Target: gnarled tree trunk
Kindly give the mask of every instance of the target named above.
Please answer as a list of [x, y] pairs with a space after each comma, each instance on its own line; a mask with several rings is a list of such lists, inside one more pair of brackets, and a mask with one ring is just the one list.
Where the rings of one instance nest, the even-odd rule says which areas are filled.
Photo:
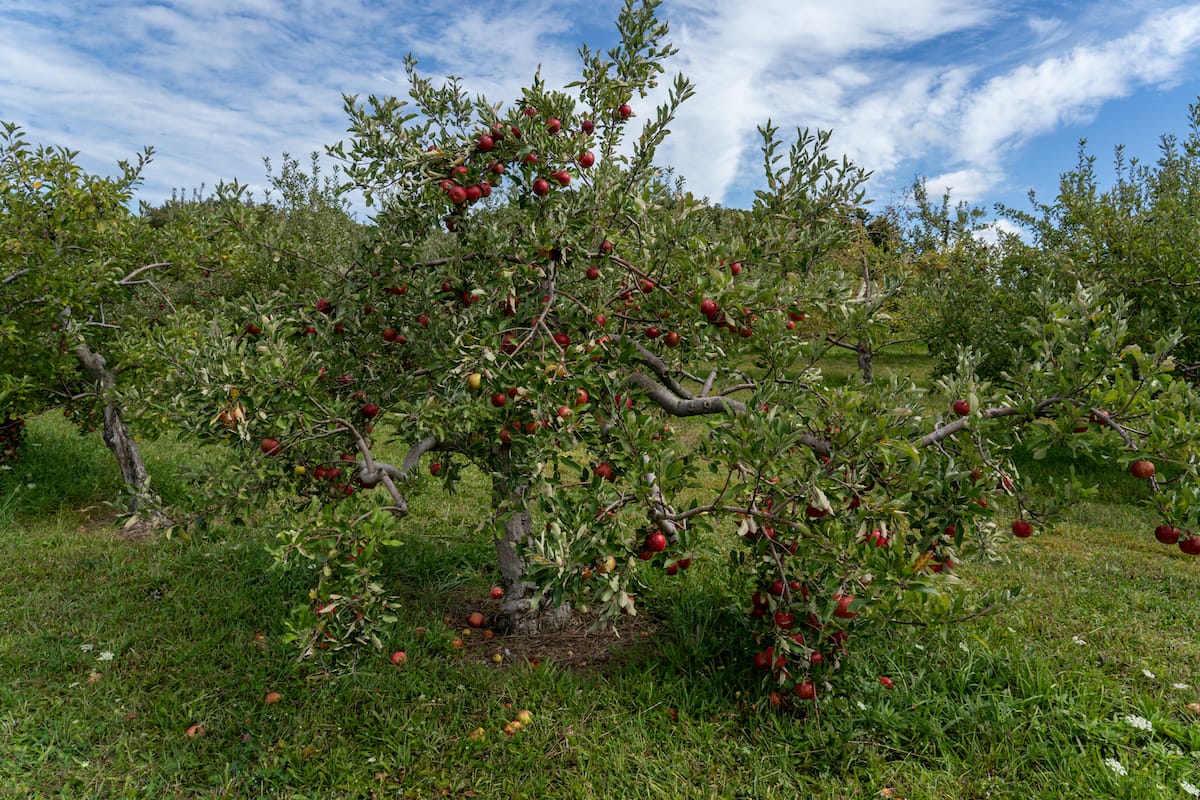
[[553, 607], [547, 599], [535, 600], [537, 584], [525, 578], [526, 565], [522, 549], [532, 533], [532, 517], [524, 507], [524, 498], [527, 488], [521, 478], [513, 472], [507, 445], [495, 448], [494, 453], [497, 468], [493, 470], [493, 510], [508, 514], [504, 519], [504, 534], [496, 539], [497, 559], [505, 594], [500, 604], [505, 623], [511, 632], [519, 634], [535, 634], [561, 629], [573, 620], [573, 612], [568, 603]]
[[[120, 406], [110, 399], [105, 402], [103, 413], [103, 440], [116, 459], [124, 481], [130, 487], [131, 495], [129, 511], [134, 514], [140, 514], [156, 525], [167, 522], [167, 518], [157, 510], [140, 508], [142, 498], [150, 495], [150, 478], [137, 445], [123, 420]], [[95, 352], [85, 342], [76, 346], [75, 353], [82, 370], [94, 383], [100, 396], [107, 396], [115, 384], [115, 373], [109, 369], [103, 356]]]

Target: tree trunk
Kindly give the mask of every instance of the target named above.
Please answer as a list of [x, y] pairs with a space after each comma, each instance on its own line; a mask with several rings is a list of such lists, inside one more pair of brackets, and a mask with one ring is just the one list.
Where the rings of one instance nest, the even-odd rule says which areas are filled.
[[513, 634], [536, 634], [562, 629], [573, 620], [573, 611], [568, 603], [553, 608], [548, 599], [535, 600], [537, 585], [525, 578], [526, 563], [521, 550], [532, 533], [532, 517], [524, 507], [524, 496], [527, 488], [512, 471], [508, 447], [496, 447], [497, 468], [493, 473], [493, 510], [509, 514], [504, 519], [504, 534], [496, 539], [498, 565], [505, 594], [501, 602], [501, 609], [505, 624]]
[[[139, 450], [123, 419], [120, 407], [113, 399], [106, 399], [103, 411], [103, 440], [116, 459], [124, 481], [130, 488], [131, 496], [129, 510], [132, 514], [140, 514], [156, 524], [168, 521], [166, 517], [154, 508], [141, 509], [142, 500], [150, 495], [150, 478]], [[107, 368], [106, 361], [101, 354], [93, 352], [86, 343], [82, 343], [74, 350], [78, 361], [85, 374], [94, 382], [99, 397], [107, 397], [115, 384], [115, 374]]]
[[869, 346], [863, 345], [859, 345], [857, 352], [857, 359], [858, 367], [861, 373], [863, 382], [869, 385], [873, 380], [873, 354]]

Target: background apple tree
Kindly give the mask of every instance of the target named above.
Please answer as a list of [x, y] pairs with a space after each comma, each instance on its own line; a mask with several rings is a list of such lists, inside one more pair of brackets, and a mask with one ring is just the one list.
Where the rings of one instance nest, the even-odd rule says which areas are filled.
[[[1197, 529], [1195, 397], [1171, 376], [1170, 341], [1129, 345], [1122, 306], [1085, 287], [1065, 299], [1045, 295], [1024, 325], [1032, 339], [1019, 371], [1003, 389], [976, 377], [972, 352], [958, 353], [956, 370], [930, 392], [899, 378], [842, 381], [823, 374], [823, 358], [847, 342], [875, 341], [896, 285], [841, 252], [860, 226], [865, 172], [830, 155], [830, 134], [801, 131], [785, 142], [770, 123], [761, 126], [764, 184], [747, 213], [719, 213], [656, 167], [655, 152], [692, 85], [675, 77], [660, 107], [646, 105], [672, 51], [652, 3], [628, 2], [617, 20], [621, 43], [603, 55], [583, 47], [581, 80], [557, 91], [537, 80], [511, 105], [469, 97], [454, 80], [436, 86], [409, 64], [410, 98], [346, 98], [351, 138], [330, 150], [377, 211], [360, 247], [311, 266], [301, 282], [279, 270], [279, 291], [231, 302], [215, 320], [195, 319], [160, 341], [164, 393], [140, 399], [160, 417], [243, 449], [242, 471], [207, 489], [241, 515], [249, 504], [271, 503], [282, 561], [314, 564], [317, 583], [297, 609], [291, 629], [306, 654], [374, 640], [391, 602], [378, 570], [380, 547], [421, 532], [421, 520], [408, 515], [408, 487], [434, 478], [451, 491], [468, 463], [491, 478], [492, 502], [478, 517], [494, 530], [508, 628], [528, 634], [561, 625], [586, 608], [605, 620], [638, 611], [638, 587], [649, 569], [676, 574], [702, 562], [730, 568], [724, 588], [743, 609], [756, 646], [748, 656], [781, 695], [805, 701], [826, 690], [854, 635], [896, 620], [950, 619], [996, 602], [954, 591], [960, 560], [993, 553], [1010, 531], [1022, 538], [1088, 490], [1067, 476], [1035, 503], [1011, 456], [1065, 446], [1159, 466], [1147, 495], [1171, 527]], [[252, 209], [237, 186], [224, 190], [233, 227], [252, 231]]]

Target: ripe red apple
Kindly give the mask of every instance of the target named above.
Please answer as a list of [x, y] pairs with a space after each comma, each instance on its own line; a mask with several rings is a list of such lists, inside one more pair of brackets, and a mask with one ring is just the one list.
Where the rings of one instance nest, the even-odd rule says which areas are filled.
[[560, 170], [552, 173], [552, 176], [560, 185], [564, 187], [569, 185], [571, 181], [571, 175], [565, 170]]
[[627, 104], [623, 103], [617, 108], [617, 114], [622, 120], [626, 120], [631, 117], [633, 112], [631, 107]]
[[361, 412], [363, 416], [369, 419], [377, 416], [380, 412], [380, 408], [377, 404], [368, 402], [361, 407]]
[[680, 335], [675, 331], [669, 331], [664, 338], [664, 342], [668, 348], [675, 348], [681, 343]]
[[483, 627], [485, 620], [484, 615], [479, 612], [472, 612], [467, 619], [467, 624], [473, 628], [479, 628]]
[[559, 132], [562, 126], [561, 121], [557, 118], [552, 117], [546, 121], [546, 127], [549, 133], [554, 134]]
[[715, 319], [719, 313], [719, 306], [713, 299], [706, 298], [701, 301], [700, 308], [701, 313], [711, 321]]
[[382, 338], [386, 341], [391, 342], [395, 342], [399, 334], [393, 327], [385, 327], [382, 332]]
[[660, 329], [654, 326], [648, 326], [645, 330], [645, 335], [650, 339], [655, 339], [659, 337], [660, 333]]
[[539, 177], [532, 182], [532, 189], [533, 193], [538, 196], [545, 196], [550, 190], [550, 184], [543, 178]]
[[567, 405], [561, 405], [556, 410], [556, 414], [559, 419], [565, 419], [571, 415], [572, 411]]
[[593, 267], [589, 267], [586, 271], [586, 277], [590, 280], [596, 280], [600, 278], [600, 272], [597, 268]]
[[499, 408], [503, 407], [507, 402], [507, 394], [502, 392], [497, 392], [491, 396], [491, 403], [494, 407]]
[[855, 617], [858, 612], [850, 611], [850, 607], [855, 598], [850, 595], [834, 595], [834, 599], [838, 602], [833, 615], [844, 619], [851, 619]]
[[589, 135], [593, 133], [595, 128], [595, 124], [593, 120], [589, 119], [585, 119], [581, 124], [581, 129], [584, 133]]
[[396, 651], [391, 654], [390, 659], [391, 663], [398, 666], [407, 663], [407, 654], [403, 651]]
[[505, 593], [503, 588], [499, 586], [494, 586], [490, 591], [490, 595], [492, 599], [501, 599]]
[[1148, 460], [1142, 459], [1133, 462], [1130, 466], [1130, 473], [1135, 477], [1141, 479], [1148, 479], [1155, 475], [1156, 469], [1154, 463]]
[[756, 653], [753, 658], [754, 667], [761, 670], [765, 670], [769, 669], [774, 661], [774, 654], [773, 647], [768, 647], [766, 650]]
[[442, 469], [442, 465], [438, 462], [434, 462], [429, 465], [429, 471], [432, 476], [436, 476], [440, 473]]
[[1169, 545], [1176, 544], [1179, 540], [1182, 534], [1181, 530], [1170, 525], [1164, 524], [1156, 527], [1154, 533], [1156, 540], [1161, 543]]
[[587, 151], [582, 153], [578, 156], [577, 161], [581, 168], [588, 169], [595, 163], [595, 154], [591, 151]]
[[430, 323], [430, 318], [425, 314], [423, 313], [418, 315], [417, 321], [420, 326], [424, 328], [428, 328]]
[[1180, 539], [1178, 543], [1179, 549], [1184, 553], [1190, 555], [1200, 555], [1200, 536], [1189, 535]]
[[554, 342], [564, 349], [571, 344], [571, 340], [568, 334], [561, 332], [554, 334]]
[[963, 399], [956, 399], [952, 405], [952, 409], [958, 416], [965, 416], [969, 414], [971, 410], [969, 402]]
[[1013, 534], [1019, 538], [1027, 538], [1031, 536], [1033, 532], [1033, 526], [1028, 520], [1022, 519], [1018, 519], [1013, 522], [1011, 527]]
[[647, 536], [645, 540], [645, 548], [653, 552], [661, 552], [665, 550], [667, 546], [667, 538], [661, 531], [654, 531]]
[[805, 700], [811, 700], [815, 699], [817, 693], [815, 683], [810, 679], [806, 679], [797, 683], [794, 689], [794, 694], [799, 698]]
[[495, 141], [490, 135], [481, 135], [477, 141], [477, 149], [481, 152], [489, 152], [495, 147]]
[[612, 254], [613, 250], [613, 243], [607, 240], [603, 240], [599, 246], [599, 252], [604, 255]]
[[255, 336], [261, 333], [261, 329], [255, 322], [247, 321], [244, 325], [245, 332], [253, 336]]
[[776, 625], [782, 629], [790, 629], [794, 624], [795, 620], [793, 614], [781, 610], [774, 613], [774, 621]]
[[281, 694], [276, 691], [266, 692], [264, 699], [264, 703], [271, 705], [277, 704], [281, 698]]
[[740, 274], [742, 270], [742, 266], [741, 262], [734, 261], [729, 266], [729, 270], [732, 276], [736, 277]]
[[589, 400], [589, 393], [584, 389], [581, 388], [576, 391], [575, 406], [581, 406], [587, 404]]
[[472, 204], [479, 201], [483, 196], [483, 190], [480, 185], [476, 184], [465, 187], [466, 201]]
[[450, 202], [456, 205], [461, 205], [467, 201], [468, 197], [467, 191], [463, 186], [453, 185], [447, 191], [447, 195]]
[[603, 480], [613, 480], [614, 472], [612, 465], [608, 462], [599, 462], [593, 469], [593, 473], [599, 478]]
[[881, 684], [885, 689], [890, 690], [894, 689], [894, 683], [890, 677], [886, 676], [881, 676], [879, 680]]
[[279, 440], [272, 438], [264, 438], [260, 444], [261, 451], [265, 454], [273, 456], [279, 454], [281, 451], [281, 446]]
[[333, 309], [332, 303], [326, 299], [321, 298], [316, 301], [315, 307], [317, 311], [324, 314], [330, 314]]

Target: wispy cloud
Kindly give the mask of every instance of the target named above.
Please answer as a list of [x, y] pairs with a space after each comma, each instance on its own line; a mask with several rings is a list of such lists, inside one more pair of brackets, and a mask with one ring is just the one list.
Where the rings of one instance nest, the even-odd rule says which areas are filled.
[[[883, 198], [919, 174], [931, 174], [930, 190], [953, 185], [956, 197], [978, 200], [1013, 182], [1018, 158], [1039, 137], [1088, 122], [1110, 100], [1195, 79], [1200, 42], [1200, 6], [1152, 0], [1132, 4], [1107, 0], [1082, 7], [1062, 2], [955, 0], [863, 0], [838, 4], [820, 0], [666, 0], [663, 9], [680, 52], [668, 66], [693, 78], [698, 96], [686, 104], [660, 156], [698, 193], [724, 203], [744, 203], [759, 184], [758, 126], [769, 118], [785, 131], [795, 127], [834, 129], [832, 146], [873, 171], [872, 192]], [[457, 75], [468, 90], [510, 102], [538, 69], [549, 86], [560, 86], [578, 75], [577, 45], [609, 46], [620, 0], [522, 0], [485, 6], [445, 0], [419, 4], [416, 0], [160, 0], [152, 4], [130, 0], [10, 0], [0, 11], [0, 118], [27, 126], [33, 138], [82, 150], [88, 168], [105, 169], [150, 143], [159, 154], [147, 175], [147, 198], [235, 177], [252, 183], [263, 180], [262, 158], [288, 151], [299, 157], [344, 137], [342, 93], [405, 94], [402, 57], [413, 52], [427, 76]], [[664, 96], [660, 93], [640, 103], [639, 114]]]

